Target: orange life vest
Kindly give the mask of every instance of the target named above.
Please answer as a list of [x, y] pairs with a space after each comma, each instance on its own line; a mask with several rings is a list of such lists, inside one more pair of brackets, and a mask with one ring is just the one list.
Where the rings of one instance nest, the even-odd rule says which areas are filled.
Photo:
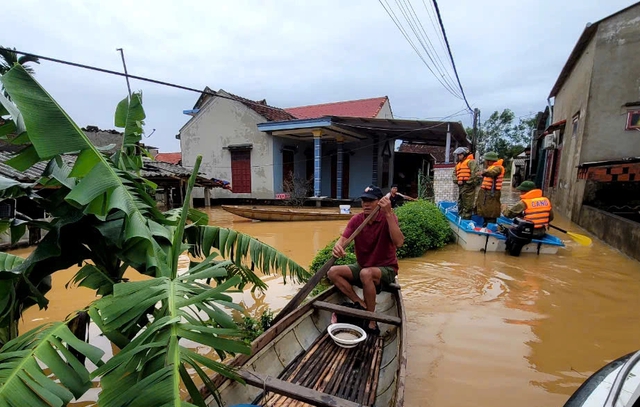
[[498, 166], [501, 170], [500, 174], [495, 178], [485, 176], [482, 183], [481, 188], [487, 190], [492, 190], [494, 181], [495, 181], [495, 190], [499, 191], [502, 187], [505, 170], [503, 166], [502, 167], [503, 161], [501, 158], [487, 169], [490, 170]]
[[469, 154], [462, 162], [457, 163], [455, 168], [457, 180], [460, 181], [468, 181], [471, 177], [471, 171], [468, 165], [469, 161], [474, 159], [473, 155]]
[[521, 198], [525, 205], [524, 219], [533, 222], [536, 229], [548, 227], [550, 214], [552, 208], [551, 203], [548, 198], [542, 196], [542, 190], [538, 189], [534, 189], [521, 196]]

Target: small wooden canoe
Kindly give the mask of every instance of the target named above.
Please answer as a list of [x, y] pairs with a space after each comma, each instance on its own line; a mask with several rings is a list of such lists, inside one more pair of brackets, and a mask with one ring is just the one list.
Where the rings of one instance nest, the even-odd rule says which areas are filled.
[[343, 214], [339, 213], [339, 207], [334, 210], [324, 210], [324, 211], [299, 208], [294, 209], [283, 207], [273, 207], [265, 208], [246, 206], [222, 205], [222, 209], [233, 214], [250, 219], [264, 221], [310, 221], [349, 220], [355, 214]]
[[[334, 287], [317, 296], [282, 319], [253, 342], [251, 355], [239, 355], [230, 362], [247, 384], [243, 384], [217, 375], [212, 380], [219, 390], [219, 395], [225, 407], [241, 404], [252, 404], [264, 407], [280, 406], [299, 407], [306, 406], [343, 407], [374, 406], [379, 407], [402, 407], [404, 403], [404, 389], [406, 366], [405, 314], [400, 290], [393, 292], [383, 292], [378, 295], [375, 313], [359, 310], [339, 305], [347, 299]], [[342, 348], [335, 344], [327, 332], [333, 312], [341, 314], [377, 320], [381, 335], [368, 335], [366, 340], [353, 348]], [[210, 395], [203, 392], [208, 406], [217, 406], [216, 400]]]

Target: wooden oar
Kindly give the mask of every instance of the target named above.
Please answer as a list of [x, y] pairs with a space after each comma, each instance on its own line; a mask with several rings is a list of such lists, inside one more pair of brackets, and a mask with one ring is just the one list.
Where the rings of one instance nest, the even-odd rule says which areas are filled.
[[[277, 315], [272, 322], [272, 326], [298, 307], [307, 296], [325, 275], [334, 264], [337, 259], [336, 257], [332, 256], [309, 280], [298, 292], [291, 300]], [[376, 205], [376, 207], [367, 217], [364, 221], [350, 236], [345, 243], [343, 247], [347, 247], [370, 221], [376, 216], [380, 209], [380, 205]]]
[[581, 245], [586, 246], [588, 246], [592, 244], [592, 242], [591, 238], [587, 237], [587, 236], [571, 232], [568, 231], [560, 228], [553, 225], [549, 224], [549, 228], [550, 227], [568, 235], [575, 241]]

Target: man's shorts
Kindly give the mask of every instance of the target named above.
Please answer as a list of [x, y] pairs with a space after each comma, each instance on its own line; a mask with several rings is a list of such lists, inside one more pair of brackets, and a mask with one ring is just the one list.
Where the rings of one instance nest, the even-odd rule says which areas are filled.
[[[382, 291], [389, 291], [389, 285], [395, 282], [396, 272], [393, 267], [383, 267], [375, 266], [381, 270], [381, 275], [380, 284], [376, 286], [376, 290], [378, 294]], [[353, 275], [353, 284], [361, 288], [362, 288], [362, 284], [359, 275], [362, 268], [358, 263], [348, 265]]]

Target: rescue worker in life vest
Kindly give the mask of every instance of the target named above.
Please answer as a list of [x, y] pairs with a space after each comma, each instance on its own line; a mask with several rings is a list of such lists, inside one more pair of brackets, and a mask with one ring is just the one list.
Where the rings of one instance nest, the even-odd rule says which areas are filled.
[[478, 169], [477, 163], [467, 147], [457, 147], [454, 151], [457, 161], [453, 174], [453, 182], [458, 185], [459, 189], [458, 208], [458, 214], [463, 219], [471, 219], [472, 214], [475, 203], [476, 187], [480, 180], [477, 173]]
[[505, 170], [503, 166], [503, 161], [496, 152], [487, 152], [484, 156], [486, 169], [477, 173], [483, 178], [476, 202], [478, 215], [484, 217], [484, 228], [489, 223], [496, 223], [497, 218], [500, 216], [501, 208], [500, 204], [501, 192]]
[[511, 218], [520, 217], [534, 224], [533, 238], [542, 238], [547, 231], [549, 224], [554, 218], [551, 202], [547, 198], [542, 195], [542, 190], [536, 188], [534, 182], [530, 181], [523, 181], [517, 188], [521, 194], [520, 196], [521, 200], [510, 208], [503, 207], [503, 213], [506, 217]]

